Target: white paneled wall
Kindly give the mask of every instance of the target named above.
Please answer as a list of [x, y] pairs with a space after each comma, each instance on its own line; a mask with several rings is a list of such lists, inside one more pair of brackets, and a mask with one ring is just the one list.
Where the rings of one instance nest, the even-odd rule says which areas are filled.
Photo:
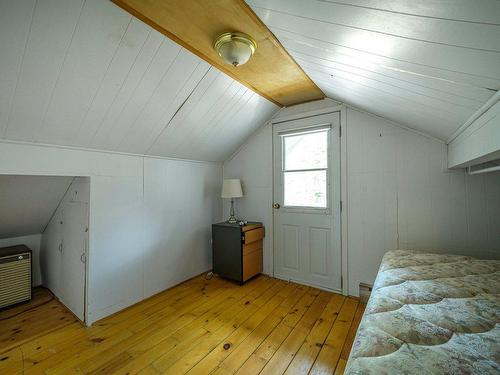
[[463, 170], [451, 171], [446, 168], [446, 146], [441, 142], [398, 127], [381, 118], [348, 108], [347, 113], [348, 213], [349, 287], [350, 294], [357, 294], [359, 282], [373, 282], [381, 259], [386, 250], [400, 248], [459, 253], [488, 258], [500, 258], [500, 233], [497, 229], [500, 218], [500, 173], [474, 176], [467, 175]]
[[[467, 175], [463, 170], [451, 171], [446, 168], [446, 145], [441, 141], [415, 133], [379, 117], [348, 108], [342, 134], [347, 137], [347, 195], [348, 235], [348, 254], [349, 294], [357, 295], [360, 282], [373, 282], [382, 257], [387, 249], [404, 248], [466, 254], [488, 258], [500, 258], [500, 234], [497, 224], [500, 220], [500, 173], [474, 176]], [[272, 211], [270, 207], [272, 198], [272, 159], [271, 126], [266, 124], [248, 140], [246, 144], [224, 164], [224, 177], [242, 178], [246, 197], [237, 200], [237, 213], [247, 219], [262, 220], [269, 229], [272, 222]], [[278, 116], [286, 116], [316, 109], [322, 105], [309, 105], [284, 109]], [[270, 272], [272, 245], [268, 236], [264, 250], [265, 271]], [[229, 211], [225, 203], [224, 216]], [[325, 102], [327, 107], [335, 104]]]
[[156, 159], [144, 159], [144, 269], [148, 271], [144, 275], [144, 297], [148, 297], [182, 281], [188, 276], [194, 276], [205, 270], [211, 269], [212, 262], [211, 245], [211, 223], [219, 222], [221, 214], [220, 187], [222, 179], [222, 168], [218, 165]]
[[0, 247], [3, 247], [19, 245], [25, 245], [32, 250], [32, 286], [38, 286], [42, 284], [42, 280], [40, 268], [40, 254], [41, 234], [34, 234], [25, 236], [10, 238], [4, 238], [0, 239]]
[[[263, 271], [268, 274], [272, 274], [272, 238], [270, 234], [272, 230], [272, 214], [271, 210], [272, 198], [272, 164], [271, 160], [272, 140], [272, 135], [271, 126], [266, 125], [262, 127], [248, 139], [248, 140], [238, 151], [235, 155], [224, 164], [224, 178], [241, 178], [244, 197], [235, 200], [235, 207], [236, 217], [242, 219], [250, 221], [261, 221], [265, 227], [267, 235], [264, 239], [264, 248]], [[223, 217], [226, 221], [229, 217], [230, 203], [230, 199], [224, 199]]]
[[[209, 237], [211, 223], [221, 216], [220, 186], [222, 169], [219, 164], [162, 159], [62, 148], [0, 142], [0, 174], [20, 174], [82, 176], [90, 176], [90, 215], [88, 307], [89, 323], [120, 310], [152, 294], [209, 269], [211, 253]], [[175, 264], [175, 274], [168, 274]], [[171, 228], [178, 228], [174, 234]]]
[[138, 175], [134, 176], [99, 176], [91, 177], [90, 231], [90, 289], [94, 292], [89, 295], [89, 305], [95, 313], [91, 320], [96, 320], [120, 310], [143, 299], [143, 207], [142, 160], [133, 160], [131, 166]]
[[[65, 302], [62, 291], [65, 286], [60, 284], [65, 282], [61, 275], [62, 271], [61, 260], [61, 250], [60, 246], [66, 242], [70, 244], [72, 239], [68, 238], [69, 233], [64, 233], [63, 221], [75, 219], [72, 217], [68, 217], [65, 214], [68, 204], [72, 202], [81, 202], [88, 205], [90, 201], [90, 182], [88, 177], [75, 177], [64, 195], [58, 205], [46, 227], [42, 235], [40, 251], [40, 266], [43, 285], [50, 289], [58, 298]], [[79, 249], [82, 253], [86, 249]], [[71, 261], [66, 264], [72, 264]]]

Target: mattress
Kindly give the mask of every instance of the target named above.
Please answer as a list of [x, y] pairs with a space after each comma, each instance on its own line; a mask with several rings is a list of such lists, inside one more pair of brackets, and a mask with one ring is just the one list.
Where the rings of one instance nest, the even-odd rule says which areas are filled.
[[345, 373], [350, 375], [369, 374], [417, 374], [421, 375], [430, 374], [500, 374], [500, 260], [482, 260], [464, 256], [435, 254], [404, 250], [395, 250], [385, 253], [368, 303], [353, 345]]

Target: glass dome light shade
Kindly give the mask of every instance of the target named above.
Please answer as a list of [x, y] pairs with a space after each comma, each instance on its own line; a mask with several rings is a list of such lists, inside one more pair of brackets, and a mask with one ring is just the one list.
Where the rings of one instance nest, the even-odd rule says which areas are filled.
[[256, 42], [248, 35], [241, 33], [234, 32], [232, 33], [225, 33], [218, 37], [214, 44], [214, 48], [225, 63], [233, 65], [235, 67], [245, 64], [251, 57], [254, 53], [257, 47]]

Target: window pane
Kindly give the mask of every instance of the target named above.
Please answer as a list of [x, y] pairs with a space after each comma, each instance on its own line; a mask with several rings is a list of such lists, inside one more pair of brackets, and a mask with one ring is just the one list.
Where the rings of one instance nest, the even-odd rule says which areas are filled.
[[286, 136], [284, 136], [284, 148], [285, 170], [310, 169], [323, 168], [327, 168], [327, 142], [328, 130], [324, 130], [311, 133], [298, 134]]
[[321, 170], [319, 171], [284, 172], [284, 205], [289, 206], [312, 207], [327, 208], [326, 194], [327, 186], [326, 175], [326, 170]]

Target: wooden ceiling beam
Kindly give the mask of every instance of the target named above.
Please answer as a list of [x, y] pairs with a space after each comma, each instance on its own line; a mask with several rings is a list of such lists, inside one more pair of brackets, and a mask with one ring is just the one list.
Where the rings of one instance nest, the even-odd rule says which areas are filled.
[[[111, 0], [117, 5], [157, 30], [260, 95], [280, 106], [287, 106], [325, 98], [324, 94], [292, 58], [272, 33], [243, 0]], [[213, 43], [220, 34], [235, 31], [243, 32], [253, 37], [258, 42], [258, 47], [253, 57], [244, 65], [236, 67], [224, 63], [213, 48]]]

